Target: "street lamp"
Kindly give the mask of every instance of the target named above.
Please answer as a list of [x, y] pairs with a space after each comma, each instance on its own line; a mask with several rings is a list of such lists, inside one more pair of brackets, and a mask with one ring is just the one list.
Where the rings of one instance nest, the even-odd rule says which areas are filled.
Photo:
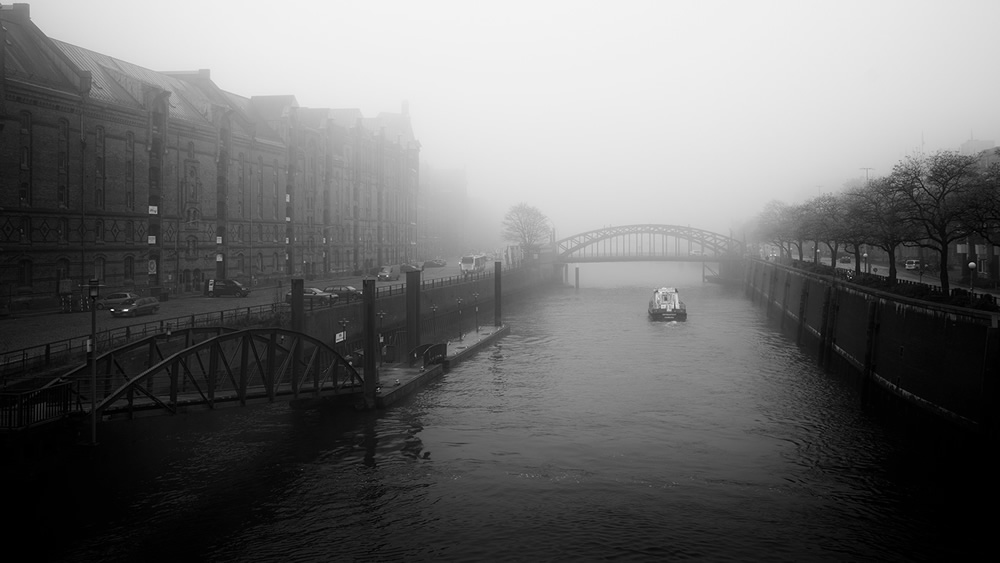
[[379, 363], [380, 367], [382, 366], [385, 348], [384, 344], [383, 325], [383, 320], [386, 315], [386, 311], [379, 311], [377, 315], [379, 319]]
[[99, 296], [100, 280], [92, 278], [88, 284], [89, 295], [91, 302], [91, 324], [90, 347], [91, 387], [91, 445], [96, 445], [96, 434], [97, 418], [96, 404], [97, 382], [97, 354], [96, 331], [96, 300]]
[[458, 311], [458, 340], [463, 340], [462, 327], [462, 311], [461, 307], [462, 303], [462, 299], [457, 297]]
[[970, 306], [974, 297], [974, 282], [976, 266], [976, 262], [970, 261], [968, 265], [970, 272]]
[[349, 323], [349, 319], [342, 319], [338, 321], [342, 328], [345, 354], [347, 351], [348, 353], [347, 336], [346, 328]]
[[478, 292], [473, 292], [472, 295], [474, 299], [475, 322], [476, 330], [478, 336], [479, 325], [478, 320], [478, 299], [479, 295]]
[[870, 271], [868, 261], [868, 255], [867, 253], [863, 253], [862, 257], [865, 265], [865, 272], [867, 275]]

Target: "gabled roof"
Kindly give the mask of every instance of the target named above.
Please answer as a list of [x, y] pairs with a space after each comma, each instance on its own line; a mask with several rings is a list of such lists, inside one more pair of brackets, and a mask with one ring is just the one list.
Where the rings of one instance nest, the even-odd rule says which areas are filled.
[[36, 27], [29, 17], [29, 7], [26, 3], [12, 5], [0, 5], [0, 22], [4, 44], [0, 46], [1, 64], [4, 81], [18, 81], [78, 96], [85, 95], [90, 87], [90, 77], [81, 69], [73, 64], [56, 45]]
[[146, 111], [151, 96], [163, 91], [170, 92], [169, 104], [170, 120], [180, 120], [197, 123], [212, 124], [213, 106], [220, 105], [204, 92], [198, 85], [167, 73], [159, 73], [134, 64], [60, 41], [53, 41], [79, 68], [90, 71], [92, 76], [91, 99]]

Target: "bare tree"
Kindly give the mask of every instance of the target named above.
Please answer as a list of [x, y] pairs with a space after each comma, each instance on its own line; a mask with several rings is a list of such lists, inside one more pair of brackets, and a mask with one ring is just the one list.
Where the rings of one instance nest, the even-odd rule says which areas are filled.
[[812, 199], [806, 203], [804, 212], [805, 230], [810, 233], [815, 245], [814, 262], [819, 264], [819, 243], [826, 244], [831, 254], [831, 264], [835, 266], [840, 243], [846, 235], [844, 226], [846, 209], [843, 195], [833, 194], [824, 194]]
[[862, 188], [850, 193], [860, 204], [855, 211], [867, 226], [866, 230], [871, 236], [870, 243], [887, 252], [889, 260], [889, 270], [888, 279], [890, 284], [896, 283], [897, 273], [895, 254], [897, 248], [905, 243], [916, 242], [920, 237], [920, 231], [908, 216], [909, 200], [896, 187], [890, 178], [879, 178], [872, 181]]
[[525, 250], [535, 250], [545, 241], [550, 230], [547, 217], [541, 211], [534, 207], [522, 202], [511, 207], [506, 214], [502, 223], [502, 235], [505, 240], [518, 244]]
[[912, 157], [896, 165], [890, 177], [896, 188], [908, 203], [907, 217], [921, 232], [920, 246], [935, 250], [939, 255], [941, 289], [946, 295], [951, 291], [948, 273], [948, 261], [949, 245], [968, 236], [972, 230], [976, 208], [980, 205], [988, 191], [989, 184], [984, 178], [976, 157], [962, 155], [952, 152], [940, 152], [933, 155], [922, 157]]

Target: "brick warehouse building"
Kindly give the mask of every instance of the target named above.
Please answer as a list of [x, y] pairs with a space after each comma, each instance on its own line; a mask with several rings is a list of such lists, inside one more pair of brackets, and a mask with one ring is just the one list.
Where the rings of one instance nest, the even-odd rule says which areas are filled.
[[81, 285], [96, 276], [107, 290], [128, 289], [153, 295], [163, 292], [200, 292], [204, 279], [228, 277], [254, 284], [268, 279], [342, 272], [352, 273], [417, 259], [417, 205], [420, 144], [414, 138], [406, 105], [400, 113], [364, 118], [358, 110], [300, 108], [293, 96], [242, 97], [222, 90], [212, 82], [209, 72], [156, 72], [47, 37], [30, 19], [28, 4], [0, 5], [0, 293], [0, 300], [6, 307], [81, 306]]

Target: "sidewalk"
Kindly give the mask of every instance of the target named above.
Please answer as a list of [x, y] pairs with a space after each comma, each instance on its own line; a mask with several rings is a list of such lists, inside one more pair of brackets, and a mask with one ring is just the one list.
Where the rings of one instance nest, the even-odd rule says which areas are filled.
[[407, 363], [388, 364], [377, 368], [380, 387], [376, 397], [376, 407], [384, 408], [414, 393], [439, 377], [453, 366], [485, 348], [509, 332], [509, 328], [505, 325], [498, 326], [482, 326], [475, 332], [463, 333], [462, 338], [447, 341], [447, 352], [445, 362], [424, 367], [418, 364], [411, 368]]

